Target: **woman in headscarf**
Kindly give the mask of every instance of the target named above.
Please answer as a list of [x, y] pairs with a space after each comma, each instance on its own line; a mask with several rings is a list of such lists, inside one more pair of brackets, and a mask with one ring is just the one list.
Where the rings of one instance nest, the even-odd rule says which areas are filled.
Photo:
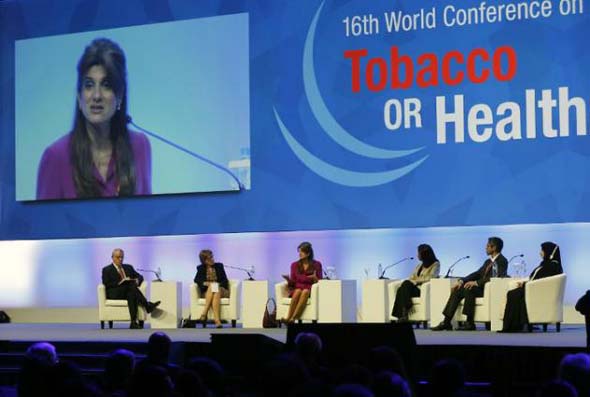
[[[518, 282], [518, 287], [507, 292], [507, 300], [503, 320], [503, 327], [502, 332], [520, 332], [528, 322], [528, 318], [525, 299], [525, 291], [526, 281]], [[529, 277], [528, 281], [536, 280], [556, 275], [563, 273], [559, 246], [552, 242], [545, 242], [541, 244], [541, 252], [542, 262], [532, 272]]]

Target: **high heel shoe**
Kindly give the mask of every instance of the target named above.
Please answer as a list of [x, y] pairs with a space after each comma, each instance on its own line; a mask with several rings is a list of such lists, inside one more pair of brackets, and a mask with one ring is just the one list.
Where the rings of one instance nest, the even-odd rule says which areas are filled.
[[203, 328], [206, 328], [207, 322], [207, 317], [206, 315], [202, 315], [201, 317], [200, 315], [199, 322], [202, 324]]

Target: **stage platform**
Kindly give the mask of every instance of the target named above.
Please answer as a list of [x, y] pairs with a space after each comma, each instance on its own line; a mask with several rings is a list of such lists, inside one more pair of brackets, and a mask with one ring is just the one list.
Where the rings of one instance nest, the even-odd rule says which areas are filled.
[[[532, 333], [526, 333], [506, 334], [486, 331], [482, 329], [477, 331], [443, 331], [437, 332], [421, 329], [414, 330], [417, 346], [439, 346], [456, 345], [544, 347], [584, 348], [586, 343], [585, 328], [579, 325], [562, 326], [561, 332], [557, 333], [554, 328], [550, 328], [547, 333], [537, 330]], [[157, 330], [147, 327], [141, 330], [131, 330], [126, 328], [124, 323], [115, 324], [115, 328], [101, 330], [98, 324], [49, 324], [14, 323], [0, 325], [0, 341], [19, 341], [92, 342], [130, 342], [141, 343], [147, 341], [150, 334]], [[260, 334], [282, 343], [286, 342], [286, 329], [250, 329], [226, 327], [222, 329], [216, 329], [212, 327], [204, 329], [200, 327], [192, 329], [171, 329], [159, 330], [167, 333], [174, 342], [210, 343], [212, 334]]]

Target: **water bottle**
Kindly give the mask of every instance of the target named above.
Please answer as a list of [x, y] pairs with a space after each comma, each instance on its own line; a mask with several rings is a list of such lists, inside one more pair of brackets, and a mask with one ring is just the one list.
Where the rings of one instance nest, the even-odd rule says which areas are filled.
[[494, 260], [492, 267], [492, 277], [498, 277], [498, 266], [496, 262]]
[[383, 273], [383, 268], [381, 263], [379, 263], [378, 266], [378, 278], [381, 278]]
[[[250, 170], [251, 166], [250, 161], [250, 147], [242, 147], [240, 150], [240, 160], [231, 160], [228, 165], [228, 167], [236, 176], [244, 187], [246, 189], [250, 189]], [[237, 183], [232, 178], [231, 183], [232, 188], [238, 189]]]
[[335, 267], [333, 266], [327, 266], [326, 270], [326, 274], [327, 276], [330, 280], [334, 280], [336, 277], [335, 271]]
[[521, 276], [519, 277], [525, 277], [527, 273], [527, 264], [525, 260], [523, 258], [521, 261]]

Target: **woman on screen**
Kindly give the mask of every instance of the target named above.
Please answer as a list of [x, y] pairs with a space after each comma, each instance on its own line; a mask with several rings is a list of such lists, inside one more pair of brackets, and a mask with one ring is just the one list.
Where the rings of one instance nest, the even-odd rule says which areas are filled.
[[129, 131], [127, 127], [127, 84], [125, 55], [121, 48], [113, 41], [103, 38], [94, 40], [87, 46], [78, 63], [77, 90], [73, 127], [71, 131], [45, 149], [39, 165], [37, 183], [37, 199], [61, 199], [126, 196], [151, 194], [151, 148], [148, 140], [143, 134]]
[[302, 242], [298, 247], [299, 260], [292, 263], [290, 269], [290, 274], [288, 282], [292, 288], [290, 294], [291, 300], [287, 317], [281, 319], [281, 322], [288, 324], [300, 318], [304, 310], [311, 292], [311, 286], [319, 281], [322, 277], [322, 266], [320, 262], [314, 259], [314, 253], [311, 243], [307, 242]]
[[[526, 281], [518, 282], [518, 287], [508, 291], [506, 304], [503, 319], [503, 325], [502, 332], [519, 332], [523, 330], [524, 325], [528, 323], [528, 318], [525, 299], [525, 293]], [[549, 277], [563, 273], [559, 246], [552, 242], [545, 242], [541, 244], [541, 253], [542, 261], [537, 268], [534, 269], [529, 277], [528, 281]]]
[[229, 298], [230, 294], [229, 289], [229, 281], [226, 275], [223, 264], [215, 262], [212, 251], [208, 249], [200, 250], [199, 257], [201, 264], [197, 266], [197, 272], [195, 276], [194, 281], [199, 289], [201, 296], [205, 298], [205, 304], [199, 320], [205, 328], [207, 321], [207, 317], [210, 309], [212, 309], [215, 324], [217, 328], [222, 328], [221, 319], [221, 298]]
[[432, 248], [427, 244], [420, 244], [417, 249], [417, 257], [420, 262], [416, 267], [410, 277], [402, 283], [397, 290], [392, 312], [392, 316], [396, 317], [399, 322], [403, 322], [408, 321], [408, 317], [412, 310], [412, 297], [420, 297], [420, 290], [417, 286], [429, 281], [433, 277], [438, 277], [440, 268], [440, 264]]

